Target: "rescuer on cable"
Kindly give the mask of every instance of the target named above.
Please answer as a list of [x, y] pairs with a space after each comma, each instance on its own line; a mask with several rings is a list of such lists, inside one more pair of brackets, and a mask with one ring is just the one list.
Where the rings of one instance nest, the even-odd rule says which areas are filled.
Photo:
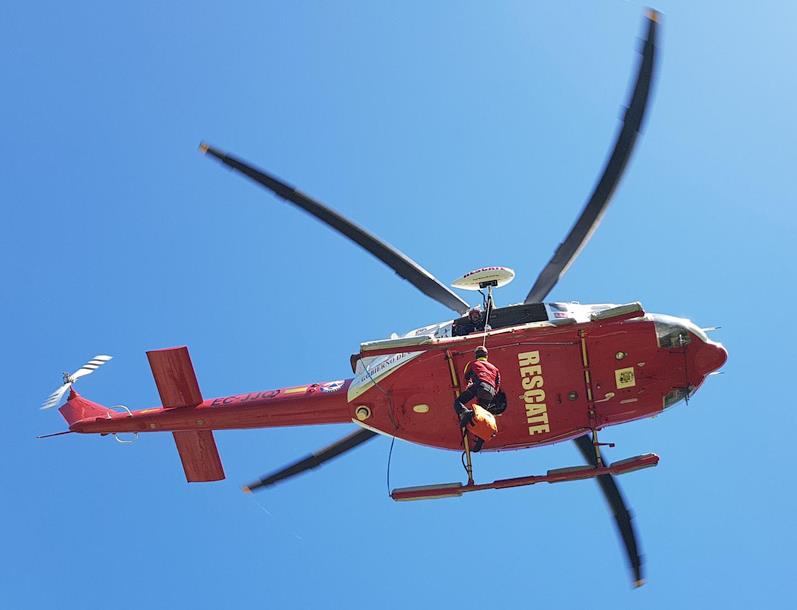
[[[500, 373], [497, 367], [488, 361], [488, 352], [485, 346], [478, 346], [474, 352], [474, 359], [465, 367], [465, 379], [468, 384], [466, 389], [454, 400], [454, 408], [460, 419], [460, 426], [464, 428], [473, 420], [473, 411], [467, 408], [467, 404], [474, 398], [478, 398], [478, 404], [489, 411], [500, 387]], [[474, 450], [479, 450], [475, 446]]]

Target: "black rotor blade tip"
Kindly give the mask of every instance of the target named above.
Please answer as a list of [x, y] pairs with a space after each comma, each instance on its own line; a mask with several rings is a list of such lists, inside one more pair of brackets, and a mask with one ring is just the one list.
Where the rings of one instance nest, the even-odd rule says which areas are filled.
[[244, 493], [250, 493], [261, 488], [270, 486], [281, 481], [318, 467], [378, 435], [370, 429], [359, 429], [326, 447], [299, 460], [258, 480], [243, 487]]

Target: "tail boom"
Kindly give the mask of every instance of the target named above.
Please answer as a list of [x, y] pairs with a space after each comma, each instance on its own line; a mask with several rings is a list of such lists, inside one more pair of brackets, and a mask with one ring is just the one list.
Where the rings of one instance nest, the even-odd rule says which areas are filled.
[[67, 420], [71, 431], [82, 433], [114, 433], [258, 428], [345, 423], [351, 422], [352, 418], [347, 398], [347, 390], [352, 380], [242, 394], [205, 400], [195, 407], [157, 407], [130, 412], [118, 412], [88, 400], [73, 391], [68, 402], [60, 410]]
[[351, 421], [347, 398], [350, 381], [340, 381], [230, 396], [206, 400], [202, 397], [191, 360], [186, 346], [150, 351], [147, 355], [163, 406], [135, 411], [120, 412], [85, 399], [72, 389], [67, 402], [60, 410], [71, 432], [109, 434], [172, 431], [187, 482], [202, 482], [223, 480], [225, 475], [212, 430], [340, 423]]
[[71, 388], [68, 401], [58, 410], [62, 415], [70, 427], [70, 431], [81, 431], [72, 427], [85, 421], [104, 420], [112, 419], [117, 413], [113, 410], [97, 403], [95, 403], [81, 396], [73, 389]]

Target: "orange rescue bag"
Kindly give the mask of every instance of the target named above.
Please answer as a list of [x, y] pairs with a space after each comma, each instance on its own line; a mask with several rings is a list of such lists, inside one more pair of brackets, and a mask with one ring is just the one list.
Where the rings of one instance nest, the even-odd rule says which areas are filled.
[[493, 437], [497, 432], [497, 423], [494, 415], [479, 405], [474, 403], [473, 408], [473, 416], [468, 428], [474, 435], [486, 441]]

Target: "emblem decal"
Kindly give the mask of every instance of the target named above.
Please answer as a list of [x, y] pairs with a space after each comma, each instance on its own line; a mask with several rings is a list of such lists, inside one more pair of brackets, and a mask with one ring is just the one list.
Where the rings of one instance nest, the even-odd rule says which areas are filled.
[[634, 387], [636, 384], [634, 369], [632, 366], [627, 368], [615, 370], [616, 385], [617, 389], [621, 389], [625, 388]]
[[343, 386], [344, 382], [343, 380], [338, 380], [340, 381], [336, 381], [325, 383], [320, 388], [322, 392], [334, 392], [339, 390]]

